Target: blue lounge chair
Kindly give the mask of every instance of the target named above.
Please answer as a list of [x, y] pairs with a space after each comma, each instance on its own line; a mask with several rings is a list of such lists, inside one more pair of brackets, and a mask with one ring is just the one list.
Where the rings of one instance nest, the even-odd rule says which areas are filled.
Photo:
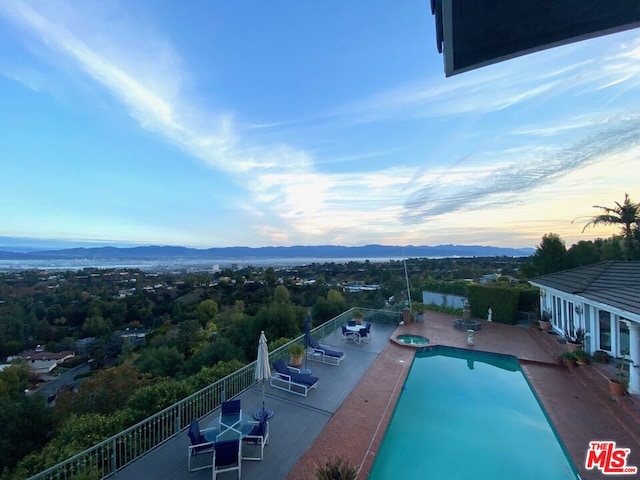
[[228, 430], [232, 430], [240, 433], [240, 431], [237, 427], [241, 422], [242, 415], [241, 402], [240, 400], [231, 400], [223, 402], [221, 406], [219, 422], [223, 433]]
[[306, 397], [309, 390], [316, 387], [319, 378], [314, 376], [296, 373], [288, 368], [282, 359], [280, 359], [273, 363], [274, 370], [270, 379], [270, 385], [273, 387]]
[[[196, 467], [192, 467], [192, 458], [199, 454], [206, 453], [210, 453], [214, 447], [214, 443], [206, 439], [200, 429], [199, 426], [198, 420], [192, 421], [188, 430], [188, 435], [191, 441], [191, 444], [188, 448], [188, 471], [190, 472], [204, 469], [211, 468], [211, 464], [207, 464], [203, 466]], [[215, 438], [215, 432], [208, 438]]]
[[212, 479], [215, 480], [218, 473], [237, 471], [237, 476], [238, 480], [241, 478], [241, 441], [238, 439], [215, 442], [214, 445]]
[[259, 421], [246, 424], [242, 426], [242, 441], [252, 445], [256, 445], [260, 447], [260, 457], [242, 456], [242, 460], [262, 460], [264, 456], [264, 446], [268, 443], [269, 433], [268, 413], [264, 413]]
[[325, 346], [321, 345], [312, 337], [310, 337], [310, 347], [307, 351], [307, 359], [324, 363], [336, 366], [345, 358], [345, 354], [340, 351], [330, 350]]

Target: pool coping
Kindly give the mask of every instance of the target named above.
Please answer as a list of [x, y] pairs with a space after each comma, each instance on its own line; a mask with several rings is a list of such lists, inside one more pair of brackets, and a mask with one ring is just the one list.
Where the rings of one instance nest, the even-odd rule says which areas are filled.
[[[594, 386], [587, 384], [584, 379], [558, 365], [558, 355], [564, 348], [542, 332], [531, 329], [482, 321], [483, 329], [475, 334], [475, 346], [467, 345], [466, 333], [452, 327], [452, 316], [429, 311], [424, 323], [414, 323], [397, 327], [389, 342], [307, 451], [286, 478], [290, 480], [311, 480], [315, 478], [314, 466], [326, 459], [340, 455], [358, 468], [358, 478], [367, 479], [378, 450], [417, 349], [396, 344], [391, 339], [400, 333], [420, 334], [434, 341], [427, 346], [441, 345], [511, 355], [517, 358], [524, 374], [543, 407], [567, 452], [582, 478], [608, 478], [583, 467], [589, 438], [614, 438], [620, 444], [631, 449], [628, 465], [640, 465], [640, 435], [635, 435], [633, 425], [628, 427], [629, 419], [622, 416], [625, 412], [640, 412], [640, 402], [634, 398], [614, 399], [621, 405], [612, 404], [605, 391], [607, 387], [603, 381]], [[621, 474], [620, 478], [632, 478]]]
[[[456, 347], [447, 345], [430, 345], [420, 345], [415, 351], [413, 361], [415, 361], [415, 354], [421, 354], [428, 353], [428, 357], [418, 357], [421, 358], [426, 358], [440, 355], [458, 359], [463, 358], [464, 355], [472, 355], [474, 360], [481, 361], [482, 358], [497, 358], [508, 361], [513, 365], [513, 372], [517, 372], [521, 375], [533, 398], [540, 410], [559, 446], [574, 476], [574, 480], [581, 480], [581, 475], [575, 463], [547, 411], [526, 374], [521, 362], [515, 355], [476, 349]], [[365, 472], [367, 479], [371, 472], [369, 471]], [[399, 394], [396, 398], [396, 405], [399, 399]], [[505, 368], [500, 366], [495, 366], [495, 368]], [[411, 369], [410, 367], [407, 371], [407, 376]]]

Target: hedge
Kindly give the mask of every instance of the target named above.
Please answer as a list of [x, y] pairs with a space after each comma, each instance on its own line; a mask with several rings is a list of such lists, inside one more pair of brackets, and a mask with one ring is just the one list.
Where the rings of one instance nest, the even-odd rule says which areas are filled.
[[492, 321], [501, 323], [512, 324], [517, 324], [517, 317], [518, 305], [520, 293], [518, 289], [507, 287], [472, 284], [467, 286], [468, 298], [471, 308], [471, 312], [473, 317], [486, 319], [488, 315], [488, 309], [492, 308]]

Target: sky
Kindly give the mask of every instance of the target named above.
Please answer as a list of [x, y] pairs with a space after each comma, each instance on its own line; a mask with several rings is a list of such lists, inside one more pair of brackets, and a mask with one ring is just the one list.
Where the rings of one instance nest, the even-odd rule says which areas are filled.
[[557, 233], [568, 244], [609, 236], [617, 230], [603, 227], [581, 231], [590, 216], [600, 213], [593, 205], [615, 206], [628, 192], [634, 201], [640, 200], [640, 31], [636, 29], [551, 49], [445, 78], [442, 55], [437, 52], [434, 20], [427, 0], [321, 1], [203, 0], [20, 1], [0, 1], [0, 236], [91, 242], [114, 245], [180, 245], [194, 247], [320, 245], [427, 245], [450, 244], [536, 247], [544, 234]]

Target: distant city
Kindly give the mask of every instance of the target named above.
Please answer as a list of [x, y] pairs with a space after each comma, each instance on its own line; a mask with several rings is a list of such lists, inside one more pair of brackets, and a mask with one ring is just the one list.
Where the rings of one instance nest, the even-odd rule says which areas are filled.
[[262, 247], [227, 247], [202, 249], [174, 246], [151, 246], [117, 247], [107, 246], [52, 249], [30, 243], [4, 237], [0, 239], [4, 246], [0, 246], [0, 270], [46, 269], [51, 270], [80, 270], [86, 268], [137, 268], [150, 271], [165, 270], [215, 270], [220, 268], [243, 267], [252, 265], [281, 267], [317, 263], [382, 262], [412, 258], [492, 257], [498, 256], [519, 257], [531, 256], [536, 250], [532, 248], [511, 248], [488, 246], [445, 245], [431, 246], [401, 246], [369, 245], [352, 247], [323, 245], [318, 246]]

